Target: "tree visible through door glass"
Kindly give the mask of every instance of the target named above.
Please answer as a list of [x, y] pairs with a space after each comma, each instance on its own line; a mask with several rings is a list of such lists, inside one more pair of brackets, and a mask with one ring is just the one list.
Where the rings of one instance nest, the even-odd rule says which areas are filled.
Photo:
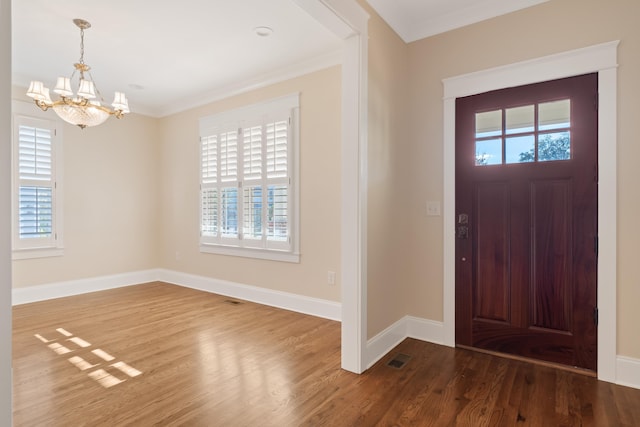
[[534, 162], [538, 161], [542, 162], [566, 160], [571, 159], [571, 122], [570, 113], [571, 107], [569, 99], [561, 100], [475, 113], [475, 165], [480, 166]]
[[475, 134], [476, 142], [475, 159], [476, 165], [489, 165], [502, 164], [502, 110], [496, 110], [480, 113], [476, 113], [476, 130]]

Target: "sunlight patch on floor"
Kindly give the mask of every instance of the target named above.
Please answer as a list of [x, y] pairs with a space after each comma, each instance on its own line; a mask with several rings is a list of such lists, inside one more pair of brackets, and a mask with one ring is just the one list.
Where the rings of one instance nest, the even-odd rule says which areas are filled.
[[[36, 338], [45, 344], [58, 355], [63, 355], [75, 352], [77, 354], [66, 359], [75, 366], [82, 372], [90, 370], [93, 371], [86, 373], [88, 377], [94, 380], [102, 386], [108, 388], [120, 384], [129, 378], [122, 379], [107, 371], [114, 369], [131, 378], [139, 376], [142, 372], [132, 367], [123, 361], [118, 361], [107, 366], [100, 367], [105, 362], [112, 362], [117, 358], [99, 348], [93, 349], [89, 352], [85, 350], [92, 346], [91, 343], [77, 336], [63, 328], [57, 328], [55, 331], [63, 337], [49, 339], [40, 334], [33, 334]], [[76, 344], [73, 350], [57, 341]], [[96, 355], [100, 359], [93, 362], [86, 359], [94, 359]], [[87, 353], [80, 355], [79, 353], [84, 351]], [[97, 367], [99, 369], [91, 370]]]
[[58, 343], [53, 342], [47, 346], [52, 349], [55, 352], [60, 355], [72, 352], [70, 349]]
[[88, 376], [97, 381], [101, 385], [106, 388], [108, 388], [121, 383], [125, 380], [121, 380], [105, 371], [104, 369], [99, 369], [89, 373]]
[[112, 356], [104, 351], [100, 349], [91, 350], [93, 351], [91, 352], [105, 361], [109, 362], [115, 359], [116, 358]]

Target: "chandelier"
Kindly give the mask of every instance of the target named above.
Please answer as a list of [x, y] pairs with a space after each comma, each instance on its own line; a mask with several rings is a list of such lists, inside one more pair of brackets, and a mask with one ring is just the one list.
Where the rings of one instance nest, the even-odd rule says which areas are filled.
[[[40, 81], [31, 81], [27, 94], [45, 112], [51, 107], [60, 118], [69, 123], [78, 126], [83, 129], [87, 127], [101, 125], [111, 114], [117, 118], [122, 118], [124, 114], [129, 113], [128, 101], [124, 93], [115, 91], [115, 97], [111, 108], [104, 105], [104, 99], [94, 83], [89, 66], [84, 63], [84, 30], [91, 27], [90, 23], [82, 19], [73, 19], [74, 24], [80, 29], [80, 57], [79, 62], [74, 64], [74, 70], [70, 77], [58, 77], [56, 85], [53, 91], [61, 97], [53, 102], [50, 96], [50, 90]], [[77, 77], [77, 91], [75, 95], [71, 88], [75, 77]]]

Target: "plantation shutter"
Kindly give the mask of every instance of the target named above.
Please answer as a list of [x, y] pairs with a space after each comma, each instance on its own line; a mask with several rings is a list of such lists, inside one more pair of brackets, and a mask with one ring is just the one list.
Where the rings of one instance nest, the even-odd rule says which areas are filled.
[[218, 191], [217, 186], [218, 140], [218, 135], [201, 137], [201, 234], [204, 239], [218, 236]]
[[16, 116], [16, 151], [15, 155], [16, 165], [15, 170], [17, 186], [16, 203], [14, 214], [16, 227], [15, 249], [42, 248], [54, 246], [56, 237], [55, 198], [56, 187], [54, 165], [54, 145], [55, 130], [53, 121]]
[[244, 246], [255, 247], [262, 247], [264, 216], [263, 208], [264, 186], [263, 178], [264, 160], [263, 140], [264, 136], [263, 125], [253, 125], [245, 126], [242, 131], [243, 137], [243, 157], [242, 180], [243, 193], [242, 194], [242, 226]]
[[220, 141], [219, 145], [220, 149], [220, 178], [222, 182], [236, 182], [238, 178], [238, 135], [237, 131], [223, 132], [219, 135]]
[[231, 239], [230, 244], [239, 237], [238, 222], [238, 154], [238, 130], [231, 130], [233, 131], [224, 132], [219, 135], [220, 141], [219, 147], [220, 159], [220, 182], [221, 180], [219, 226], [222, 239]]
[[278, 247], [289, 243], [289, 222], [290, 212], [289, 208], [290, 192], [289, 167], [289, 127], [290, 117], [288, 115], [266, 124], [266, 149], [267, 161], [268, 197], [267, 240], [269, 246]]
[[263, 151], [262, 146], [263, 134], [262, 125], [243, 128], [243, 155], [244, 159], [243, 164], [243, 181], [258, 180], [262, 179], [263, 159]]
[[288, 137], [289, 133], [288, 119], [267, 124], [266, 128], [267, 130], [266, 142], [267, 154], [267, 174], [268, 178], [283, 178], [288, 176]]
[[292, 96], [261, 105], [257, 105], [200, 119], [201, 165], [201, 244], [207, 244], [256, 250], [291, 251], [293, 247], [291, 239], [293, 195], [291, 177], [292, 145], [291, 124], [294, 110], [297, 106], [297, 96]]

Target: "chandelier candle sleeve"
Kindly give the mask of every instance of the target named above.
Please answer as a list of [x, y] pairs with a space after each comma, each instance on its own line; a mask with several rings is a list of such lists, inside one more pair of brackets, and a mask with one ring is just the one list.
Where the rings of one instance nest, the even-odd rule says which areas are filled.
[[54, 92], [62, 96], [69, 97], [73, 95], [73, 91], [71, 89], [71, 83], [70, 78], [64, 77], [58, 77], [57, 83], [55, 89], [54, 87]]
[[[119, 119], [130, 112], [127, 98], [123, 92], [115, 92], [114, 100], [110, 108], [103, 105], [105, 102], [91, 75], [89, 66], [84, 63], [84, 30], [91, 27], [90, 23], [81, 19], [73, 19], [74, 24], [80, 29], [81, 40], [80, 47], [80, 61], [74, 65], [74, 70], [70, 77], [58, 77], [53, 92], [60, 96], [60, 99], [53, 101], [50, 96], [50, 90], [40, 81], [32, 81], [27, 92], [27, 96], [31, 97], [40, 108], [45, 111], [52, 108], [60, 118], [83, 129], [89, 126], [96, 126], [106, 121], [108, 117], [112, 115]], [[72, 81], [76, 76], [78, 89], [75, 95], [72, 89]]]
[[81, 79], [80, 82], [80, 86], [77, 93], [78, 96], [84, 98], [88, 99], [92, 99], [96, 98], [95, 89], [93, 82], [87, 80]]

